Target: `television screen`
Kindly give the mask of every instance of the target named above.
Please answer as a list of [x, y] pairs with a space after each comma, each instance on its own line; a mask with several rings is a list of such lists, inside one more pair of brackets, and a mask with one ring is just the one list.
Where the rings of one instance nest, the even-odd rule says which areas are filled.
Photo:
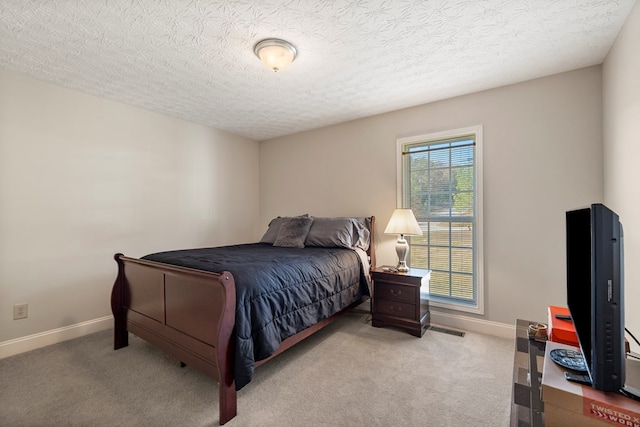
[[623, 388], [625, 380], [623, 291], [623, 253], [622, 230], [618, 215], [602, 204], [594, 204], [587, 208], [566, 212], [567, 288], [567, 302], [593, 387], [603, 391], [618, 391]]

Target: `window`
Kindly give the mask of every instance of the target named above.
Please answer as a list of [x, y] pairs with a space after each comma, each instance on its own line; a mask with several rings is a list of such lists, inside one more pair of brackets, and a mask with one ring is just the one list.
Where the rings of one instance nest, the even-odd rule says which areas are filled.
[[482, 126], [452, 131], [398, 139], [398, 168], [399, 204], [403, 207], [412, 209], [423, 232], [423, 236], [411, 236], [407, 239], [410, 246], [408, 266], [431, 270], [430, 292], [432, 305], [483, 314], [482, 251], [482, 210], [481, 206], [482, 174]]

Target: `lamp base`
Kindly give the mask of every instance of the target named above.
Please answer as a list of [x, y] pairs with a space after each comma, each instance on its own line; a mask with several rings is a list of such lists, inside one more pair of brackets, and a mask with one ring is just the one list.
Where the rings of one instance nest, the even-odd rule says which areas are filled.
[[409, 269], [406, 263], [407, 256], [409, 251], [409, 247], [407, 241], [401, 233], [397, 239], [396, 246], [396, 250], [398, 257], [398, 264], [397, 268], [398, 272], [402, 272], [405, 273], [409, 271]]
[[397, 267], [396, 268], [398, 272], [400, 272], [405, 273], [409, 271], [409, 266], [408, 268], [405, 261], [400, 261]]

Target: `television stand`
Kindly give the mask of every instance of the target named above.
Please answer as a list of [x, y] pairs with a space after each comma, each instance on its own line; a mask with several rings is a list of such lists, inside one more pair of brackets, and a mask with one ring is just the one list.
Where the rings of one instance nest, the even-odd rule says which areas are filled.
[[518, 319], [516, 323], [515, 352], [514, 357], [513, 384], [510, 423], [510, 427], [542, 427], [544, 423], [544, 407], [541, 397], [541, 389], [542, 367], [545, 350], [546, 342], [533, 340], [528, 338], [528, 326], [539, 322]]

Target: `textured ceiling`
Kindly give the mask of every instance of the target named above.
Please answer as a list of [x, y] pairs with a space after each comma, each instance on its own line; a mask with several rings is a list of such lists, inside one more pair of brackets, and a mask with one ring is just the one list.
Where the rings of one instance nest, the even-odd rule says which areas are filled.
[[[602, 62], [636, 0], [254, 0], [217, 1], [193, 0], [0, 0], [0, 67], [74, 89], [242, 135], [258, 141], [512, 83], [601, 63]], [[298, 48], [298, 57], [289, 68], [278, 73], [266, 69], [253, 54], [254, 43], [268, 37], [285, 38]]]

